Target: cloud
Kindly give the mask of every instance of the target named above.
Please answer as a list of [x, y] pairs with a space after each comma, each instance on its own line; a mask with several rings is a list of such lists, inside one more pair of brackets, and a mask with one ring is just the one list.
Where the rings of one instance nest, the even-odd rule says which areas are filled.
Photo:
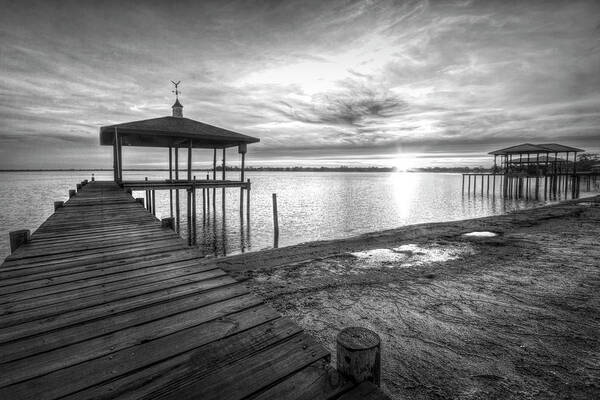
[[[173, 100], [169, 80], [181, 80], [185, 116], [262, 138], [261, 143], [250, 148], [252, 163], [333, 160], [379, 163], [399, 152], [472, 154], [523, 141], [560, 141], [599, 152], [598, 125], [600, 114], [600, 57], [599, 2], [591, 1], [478, 2], [474, 1], [331, 1], [296, 2], [125, 2], [7, 2], [0, 17], [0, 143], [3, 149], [0, 168], [26, 167], [33, 162], [51, 167], [68, 162], [70, 167], [111, 166], [110, 151], [97, 146], [98, 127], [102, 125], [168, 115]], [[133, 166], [159, 162], [162, 153], [130, 152]], [[450, 163], [460, 163], [460, 157], [444, 157]], [[473, 162], [474, 157], [464, 157], [464, 162]]]

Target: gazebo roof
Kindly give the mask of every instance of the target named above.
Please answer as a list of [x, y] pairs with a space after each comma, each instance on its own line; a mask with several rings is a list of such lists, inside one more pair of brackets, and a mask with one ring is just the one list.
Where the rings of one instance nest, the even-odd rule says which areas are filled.
[[577, 148], [554, 143], [550, 143], [546, 144], [539, 144], [538, 146], [545, 148], [552, 152], [584, 152], [584, 150], [582, 149]]
[[174, 147], [178, 146], [187, 147], [191, 139], [193, 148], [224, 148], [259, 142], [258, 138], [253, 137], [186, 118], [169, 116], [165, 117], [143, 120], [100, 127], [100, 145], [113, 145], [115, 130], [122, 139], [122, 144], [127, 146], [158, 147]]
[[487, 154], [496, 155], [519, 154], [532, 154], [560, 152], [583, 152], [584, 150], [568, 146], [553, 143], [547, 144], [535, 144], [525, 143], [519, 145], [513, 146], [506, 148], [490, 152]]

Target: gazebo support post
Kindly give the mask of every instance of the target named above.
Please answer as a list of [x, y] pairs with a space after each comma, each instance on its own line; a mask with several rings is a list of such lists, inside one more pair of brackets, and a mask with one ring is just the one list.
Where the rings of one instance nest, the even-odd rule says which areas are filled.
[[[173, 147], [169, 146], [169, 180], [171, 185], [172, 183], [173, 176], [172, 171], [172, 148]], [[169, 189], [170, 207], [170, 217], [173, 218], [173, 189]]]
[[[222, 181], [226, 181], [226, 149], [225, 146], [222, 150]], [[223, 185], [222, 190], [222, 205], [223, 211], [224, 213], [225, 205], [225, 188]]]
[[[215, 147], [213, 150], [213, 181], [216, 181], [216, 172], [217, 154], [217, 150]], [[216, 187], [213, 187], [213, 194], [212, 198], [213, 212], [216, 213]]]
[[122, 173], [123, 169], [122, 164], [122, 137], [121, 135], [117, 135], [118, 139], [118, 173], [119, 185], [122, 181]]
[[196, 208], [196, 178], [194, 175], [193, 179], [192, 194], [192, 221], [193, 241], [192, 239], [193, 244], [197, 244], [197, 226], [196, 215], [197, 217]]
[[187, 220], [188, 240], [188, 245], [191, 246], [192, 244], [192, 234], [191, 207], [191, 194], [192, 190], [189, 186], [186, 191], [187, 193]]
[[[241, 155], [241, 161], [240, 178], [240, 182], [244, 182], [245, 164], [245, 156], [247, 149], [246, 145], [244, 144], [239, 146], [238, 147], [238, 151]], [[240, 186], [240, 213], [241, 217], [243, 215], [244, 197], [244, 188]]]
[[[175, 188], [175, 207], [177, 227], [176, 231], [179, 235], [180, 233], [180, 211], [179, 192], [179, 188]], [[179, 169], [178, 150], [178, 146], [176, 146], [174, 150], [175, 158], [175, 180], [178, 181], [179, 179]]]
[[117, 174], [117, 145], [116, 132], [113, 146], [113, 174], [114, 182], [116, 182], [118, 181]]

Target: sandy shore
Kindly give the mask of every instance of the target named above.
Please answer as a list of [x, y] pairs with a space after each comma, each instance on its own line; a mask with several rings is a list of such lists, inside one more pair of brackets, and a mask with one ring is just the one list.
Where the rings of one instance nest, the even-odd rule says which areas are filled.
[[[335, 354], [335, 335], [344, 327], [355, 325], [368, 327], [380, 334], [383, 344], [383, 388], [393, 399], [600, 398], [600, 200], [600, 196], [499, 216], [444, 223], [418, 225], [346, 239], [311, 243], [213, 260], [220, 266], [248, 282], [249, 286], [281, 312], [295, 320]], [[498, 234], [494, 237], [469, 237], [462, 234], [473, 231], [490, 231]]]

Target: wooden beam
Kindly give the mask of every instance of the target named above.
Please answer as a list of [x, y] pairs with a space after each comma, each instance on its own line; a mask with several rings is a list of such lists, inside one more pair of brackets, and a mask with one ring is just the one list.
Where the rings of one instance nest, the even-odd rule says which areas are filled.
[[192, 140], [190, 139], [188, 147], [188, 164], [187, 179], [190, 180], [192, 179]]

